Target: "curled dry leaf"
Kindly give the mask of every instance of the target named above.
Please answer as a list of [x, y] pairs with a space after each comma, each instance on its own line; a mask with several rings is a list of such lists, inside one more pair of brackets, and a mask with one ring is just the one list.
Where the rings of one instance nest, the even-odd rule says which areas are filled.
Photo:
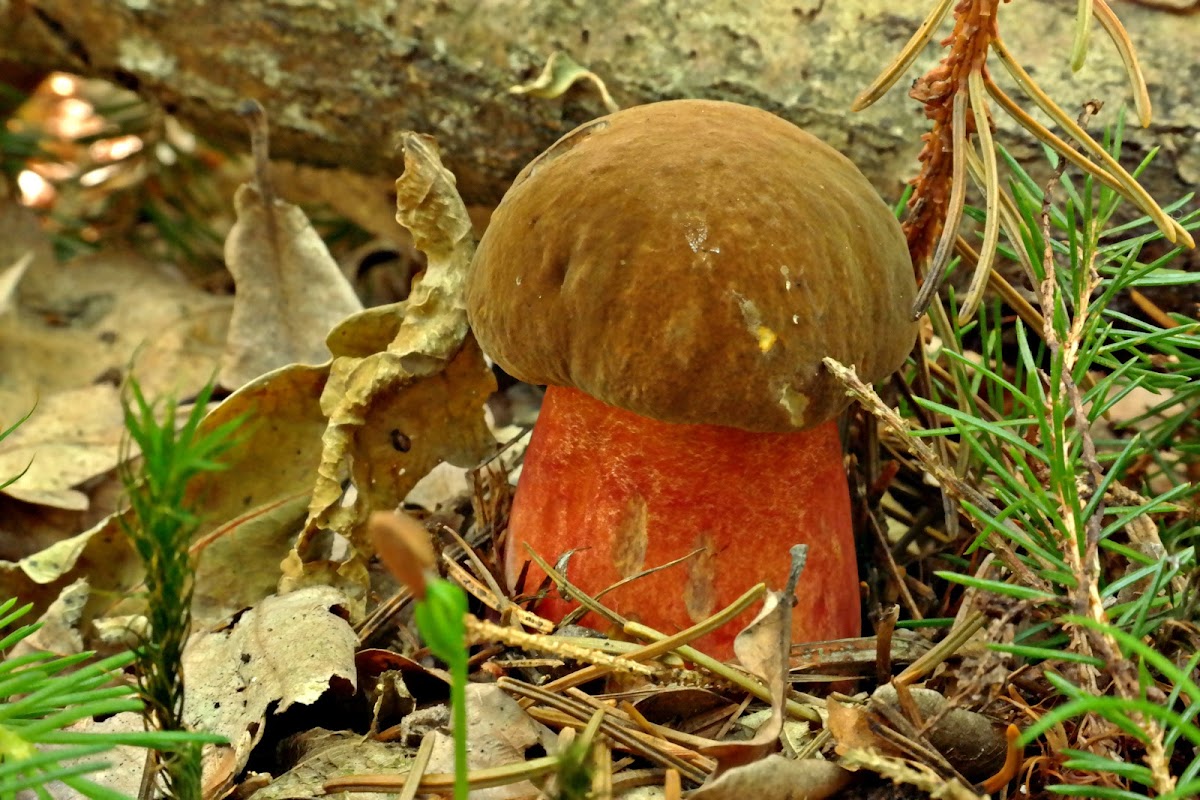
[[560, 97], [576, 83], [580, 81], [588, 81], [594, 86], [608, 112], [614, 113], [620, 109], [610, 94], [604, 81], [598, 75], [579, 64], [563, 51], [554, 51], [547, 60], [540, 74], [530, 82], [510, 87], [509, 92], [518, 95], [529, 95], [544, 99], [552, 99]]
[[225, 387], [238, 387], [261, 375], [293, 363], [318, 364], [326, 362], [330, 356], [324, 340], [334, 326], [362, 308], [354, 291], [301, 209], [283, 201], [263, 194], [253, 183], [240, 186], [234, 198], [238, 218], [225, 243], [226, 265], [236, 281], [236, 294], [219, 380]]
[[[335, 356], [321, 404], [329, 419], [308, 523], [291, 562], [295, 584], [304, 582], [314, 534], [322, 527], [347, 535], [361, 552], [371, 551], [360, 532], [370, 510], [396, 508], [419, 479], [444, 460], [463, 466], [475, 464], [493, 450], [496, 444], [484, 421], [483, 403], [496, 386], [477, 346], [468, 334], [463, 288], [473, 249], [472, 224], [454, 186], [454, 176], [442, 166], [433, 140], [410, 133], [404, 136], [405, 173], [397, 182], [398, 220], [411, 230], [416, 246], [427, 254], [428, 267], [405, 302], [367, 310], [348, 319], [331, 332], [328, 343]], [[353, 504], [343, 505], [343, 480], [348, 475], [357, 491]]]
[[728, 771], [735, 771], [764, 757], [775, 749], [784, 724], [784, 705], [787, 698], [792, 611], [792, 599], [808, 553], [804, 545], [792, 547], [792, 568], [787, 585], [780, 591], [768, 591], [758, 615], [734, 639], [734, 652], [741, 664], [763, 680], [770, 692], [771, 708], [769, 720], [748, 740], [736, 742], [716, 742], [698, 749], [703, 754], [717, 759], [718, 765], [712, 778], [719, 778]]
[[474, 248], [474, 237], [471, 219], [457, 191], [453, 174], [442, 165], [435, 140], [409, 132], [402, 137], [405, 155], [405, 173], [396, 181], [397, 201], [397, 221], [411, 232], [416, 247], [427, 255], [428, 267], [407, 301], [406, 318], [390, 349], [405, 358], [406, 365], [415, 375], [426, 374], [452, 358], [464, 341], [468, 328], [465, 303], [465, 283]]

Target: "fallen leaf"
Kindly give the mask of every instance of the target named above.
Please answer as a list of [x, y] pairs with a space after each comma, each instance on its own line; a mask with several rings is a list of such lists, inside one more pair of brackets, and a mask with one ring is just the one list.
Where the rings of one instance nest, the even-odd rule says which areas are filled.
[[[496, 385], [480, 351], [468, 333], [463, 287], [474, 246], [471, 222], [455, 188], [454, 176], [442, 166], [434, 143], [426, 137], [405, 134], [405, 173], [397, 182], [398, 220], [411, 230], [416, 246], [428, 255], [428, 266], [407, 300], [355, 314], [332, 331], [327, 342], [335, 357], [321, 405], [329, 420], [308, 522], [289, 563], [289, 587], [311, 581], [313, 568], [329, 573], [329, 565], [311, 566], [328, 557], [316, 551], [315, 539], [322, 528], [347, 536], [355, 547], [357, 561], [372, 550], [363, 537], [363, 524], [372, 509], [395, 509], [421, 478], [444, 460], [461, 466], [472, 466], [492, 452], [496, 444], [485, 423], [484, 404]], [[348, 477], [355, 491], [352, 500], [344, 501], [344, 481]]]
[[[223, 458], [224, 470], [201, 474], [188, 487], [187, 501], [202, 513], [196, 540], [205, 543], [199, 555], [193, 610], [197, 625], [213, 624], [273, 593], [282, 575], [280, 564], [290, 550], [308, 502], [326, 420], [317, 402], [326, 380], [326, 368], [295, 365], [261, 377], [229, 396], [203, 419], [204, 430], [243, 415], [248, 420], [237, 436], [237, 443]], [[122, 529], [119, 516], [113, 515], [84, 532], [15, 562], [0, 562], [0, 589], [44, 609], [67, 581], [86, 576], [94, 592], [83, 617], [86, 622], [101, 613], [131, 613], [139, 608], [137, 598], [113, 605], [112, 597], [127, 595], [138, 587], [144, 570]]]
[[[459, 466], [473, 466], [492, 452], [496, 443], [484, 421], [483, 406], [495, 382], [474, 339], [470, 339], [441, 371], [416, 378], [389, 352], [359, 360], [337, 359], [322, 402], [335, 404], [324, 439], [324, 449], [308, 527], [325, 526], [358, 542], [356, 530], [367, 510], [396, 508], [421, 478], [444, 460]], [[357, 493], [353, 505], [341, 505], [346, 468]]]
[[734, 742], [718, 742], [698, 748], [701, 753], [717, 759], [718, 765], [710, 780], [718, 779], [725, 773], [758, 761], [774, 750], [783, 727], [784, 715], [783, 710], [789, 687], [788, 683], [792, 605], [796, 584], [806, 561], [807, 549], [803, 544], [791, 548], [792, 567], [786, 587], [781, 591], [768, 591], [758, 615], [734, 639], [734, 653], [743, 666], [763, 680], [772, 695], [769, 719], [749, 740]]
[[346, 317], [362, 309], [359, 299], [300, 208], [263, 193], [256, 185], [247, 183], [239, 188], [235, 196], [237, 219], [226, 240], [226, 264], [235, 281], [236, 291], [228, 338], [220, 372], [220, 384], [230, 388], [243, 385], [261, 375], [290, 364], [322, 364], [330, 357], [324, 340], [331, 329]]
[[[128, 797], [137, 797], [146, 761], [146, 749], [121, 744], [97, 756], [60, 762], [64, 766], [90, 761], [107, 763], [107, 767], [97, 772], [90, 773], [85, 777], [90, 781], [112, 791], [121, 793]], [[140, 733], [145, 730], [145, 722], [140, 714], [133, 712], [122, 712], [99, 722], [88, 716], [64, 729], [71, 733], [106, 734], [125, 734]], [[78, 800], [79, 792], [60, 783], [52, 783], [47, 788], [49, 795], [57, 800]]]
[[193, 611], [199, 625], [222, 619], [272, 594], [281, 577], [281, 564], [299, 531], [311, 490], [313, 478], [320, 457], [321, 435], [326, 423], [318, 402], [327, 380], [327, 368], [292, 365], [255, 379], [226, 398], [201, 423], [204, 431], [241, 417], [247, 420], [237, 434], [237, 444], [222, 457], [223, 470], [201, 475], [188, 487], [188, 503], [202, 511], [203, 522], [196, 539], [205, 544], [200, 552]]
[[[362, 774], [394, 774], [406, 771], [414, 758], [412, 749], [392, 743], [385, 743], [350, 732], [335, 732], [317, 728], [289, 738], [286, 743], [288, 751], [295, 754], [295, 764], [267, 786], [254, 792], [246, 800], [302, 800], [329, 796], [323, 788], [326, 781], [337, 777]], [[354, 792], [353, 800], [390, 800], [396, 793], [369, 792]]]
[[24, 502], [72, 510], [86, 510], [89, 502], [87, 494], [77, 489], [79, 485], [114, 468], [119, 461], [120, 444], [124, 435], [124, 418], [118, 389], [112, 385], [100, 384], [81, 389], [63, 392], [43, 399], [24, 423], [0, 442], [0, 476], [23, 475], [1, 491]]
[[[998, 772], [1004, 764], [1008, 748], [1004, 728], [982, 714], [963, 708], [947, 708], [949, 701], [938, 691], [921, 687], [912, 687], [908, 691], [923, 719], [938, 717], [937, 721], [925, 734], [928, 741], [968, 780], [980, 781]], [[888, 684], [880, 687], [873, 693], [871, 703], [882, 703], [897, 709], [901, 708], [894, 685]]]
[[184, 653], [183, 666], [187, 689], [184, 716], [191, 727], [225, 736], [231, 744], [205, 748], [206, 771], [220, 763], [229, 780], [242, 769], [266, 729], [268, 710], [278, 716], [294, 705], [311, 705], [334, 687], [350, 691], [356, 686], [354, 655], [358, 637], [339, 611], [346, 599], [338, 592], [328, 587], [316, 587], [265, 599], [244, 614], [231, 628], [193, 635]]
[[[469, 768], [475, 770], [521, 763], [527, 760], [527, 751], [536, 747], [546, 754], [556, 750], [556, 737], [550, 729], [532, 719], [521, 707], [518, 702], [494, 684], [472, 684], [466, 686], [467, 743]], [[425, 773], [454, 773], [453, 738], [438, 732]], [[471, 791], [472, 800], [508, 800], [536, 795], [537, 790], [528, 780], [503, 786]]]
[[644, 718], [653, 723], [671, 727], [721, 707], [727, 707], [731, 705], [729, 700], [715, 691], [694, 687], [662, 687], [656, 691], [634, 701], [633, 706]]
[[40, 613], [52, 603], [67, 584], [80, 577], [86, 577], [93, 590], [81, 619], [85, 623], [94, 617], [98, 610], [112, 602], [110, 598], [130, 590], [140, 578], [142, 567], [115, 517], [110, 517], [89, 530], [56, 543], [45, 549], [16, 562], [0, 561], [0, 592], [7, 596], [16, 596], [29, 603]]
[[80, 488], [88, 496], [88, 508], [82, 511], [61, 509], [31, 504], [0, 494], [0, 559], [14, 562], [31, 555], [80, 532], [91, 528], [115, 512], [123, 503], [124, 489], [115, 470], [84, 483]]
[[110, 251], [76, 259], [66, 264], [33, 262], [18, 285], [15, 309], [0, 318], [0, 420], [13, 420], [60, 392], [87, 389], [98, 383], [118, 385], [132, 372], [149, 398], [171, 394], [182, 399], [191, 396], [212, 377], [223, 344], [231, 306], [230, 298], [213, 296], [189, 284], [179, 273], [131, 253]]
[[293, 537], [300, 530], [307, 512], [308, 494], [301, 493], [257, 506], [248, 513], [228, 521], [212, 532], [213, 543], [198, 554], [193, 599], [193, 616], [198, 624], [210, 625], [233, 615], [276, 592], [282, 572], [280, 564], [289, 551]]
[[79, 629], [83, 611], [91, 590], [85, 580], [77, 580], [66, 587], [37, 620], [38, 629], [22, 639], [5, 655], [10, 659], [32, 652], [45, 652], [60, 655], [70, 655], [82, 652], [85, 648]]
[[404, 681], [404, 673], [399, 670], [390, 670], [373, 679], [364, 693], [371, 705], [371, 722], [368, 734], [373, 736], [392, 724], [396, 724], [415, 709], [415, 700]]
[[773, 754], [758, 761], [729, 771], [691, 793], [689, 797], [698, 800], [744, 800], [749, 797], [758, 800], [823, 800], [834, 796], [848, 785], [852, 779], [852, 774], [836, 764], [817, 759], [796, 760]]
[[843, 702], [830, 698], [825, 702], [828, 713], [827, 726], [837, 744], [837, 753], [842, 754], [854, 750], [880, 749], [892, 753], [898, 753], [888, 742], [875, 734], [872, 730], [869, 717], [864, 706], [855, 703]]

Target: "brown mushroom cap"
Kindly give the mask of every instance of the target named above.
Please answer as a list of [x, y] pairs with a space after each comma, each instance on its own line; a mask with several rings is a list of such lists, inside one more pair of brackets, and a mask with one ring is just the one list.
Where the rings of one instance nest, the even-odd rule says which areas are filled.
[[905, 239], [893, 214], [853, 163], [829, 146], [769, 112], [733, 103], [685, 100], [638, 106], [592, 121], [566, 135], [524, 168], [498, 207], [474, 257], [467, 289], [468, 316], [481, 346], [507, 371], [526, 382], [573, 386], [609, 404], [664, 421], [723, 425], [758, 431], [785, 431], [810, 427], [831, 418], [847, 404], [844, 393], [820, 362], [825, 355], [855, 366], [865, 381], [881, 379], [904, 363], [917, 329], [908, 316], [916, 287]]

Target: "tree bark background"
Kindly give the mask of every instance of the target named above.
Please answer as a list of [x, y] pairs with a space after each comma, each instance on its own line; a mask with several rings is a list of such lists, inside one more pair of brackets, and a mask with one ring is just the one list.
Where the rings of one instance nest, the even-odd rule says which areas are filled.
[[[395, 133], [407, 128], [435, 135], [468, 203], [493, 204], [525, 162], [573, 126], [605, 112], [595, 89], [583, 82], [554, 101], [510, 94], [508, 88], [536, 76], [549, 54], [560, 49], [601, 76], [621, 106], [669, 98], [700, 97], [734, 100], [763, 107], [806, 127], [852, 157], [888, 198], [898, 196], [902, 181], [916, 172], [914, 159], [925, 124], [918, 105], [905, 96], [910, 81], [942, 55], [932, 47], [889, 95], [866, 112], [851, 115], [849, 103], [909, 38], [933, 0], [347, 0], [0, 0], [0, 59], [108, 78], [155, 99], [207, 137], [245, 149], [248, 135], [235, 109], [244, 98], [258, 98], [272, 121], [272, 155], [312, 164], [344, 167], [378, 177], [399, 175], [402, 161], [393, 144]], [[1151, 145], [1164, 149], [1145, 179], [1150, 190], [1167, 203], [1200, 184], [1200, 46], [1200, 16], [1112, 0], [1139, 50], [1155, 106], [1154, 124], [1148, 131], [1131, 130], [1131, 164]], [[1068, 65], [1074, 1], [1022, 0], [1001, 6], [1000, 32], [1049, 94], [1070, 111], [1093, 97], [1107, 104], [1092, 128], [1111, 123], [1131, 95], [1114, 48], [1094, 25], [1090, 58], [1082, 72], [1071, 76]], [[1005, 118], [998, 119], [1000, 138], [1022, 159], [1038, 160], [1040, 151]]]

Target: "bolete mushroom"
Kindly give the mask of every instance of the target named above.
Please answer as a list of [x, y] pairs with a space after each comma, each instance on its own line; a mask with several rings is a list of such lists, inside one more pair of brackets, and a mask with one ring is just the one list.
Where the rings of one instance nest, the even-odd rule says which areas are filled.
[[[761, 580], [779, 589], [788, 577], [790, 545], [808, 543], [808, 560], [798, 588], [792, 635], [795, 642], [854, 636], [861, 630], [857, 564], [837, 416], [848, 400], [820, 362], [825, 355], [856, 366], [863, 380], [880, 380], [902, 365], [917, 331], [908, 314], [916, 287], [904, 237], [894, 215], [851, 161], [813, 136], [763, 110], [726, 102], [683, 100], [634, 107], [587, 123], [563, 137], [523, 169], [493, 215], [472, 263], [466, 295], [470, 322], [485, 352], [517, 379], [548, 386], [514, 499], [507, 540], [506, 573], [511, 584], [527, 561], [526, 544], [552, 563], [568, 550], [570, 580], [591, 594], [645, 570], [691, 554], [682, 564], [636, 579], [603, 596], [603, 603], [669, 634], [703, 619]], [[699, 640], [698, 645], [723, 658], [747, 616]], [[552, 593], [538, 610], [559, 619], [569, 606]]]

